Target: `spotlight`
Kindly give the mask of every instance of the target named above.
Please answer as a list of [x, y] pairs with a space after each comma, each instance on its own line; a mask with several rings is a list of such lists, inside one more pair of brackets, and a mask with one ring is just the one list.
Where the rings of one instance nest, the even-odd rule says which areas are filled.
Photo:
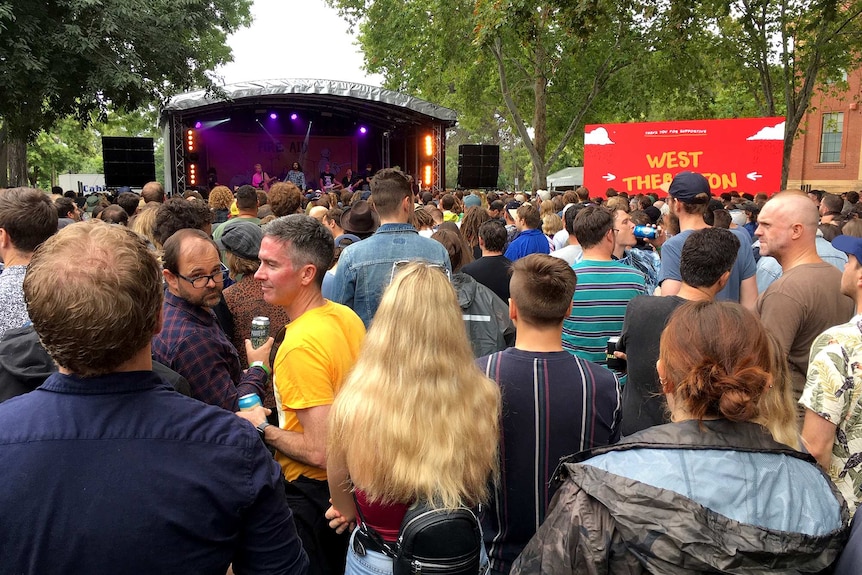
[[195, 129], [200, 129], [202, 126], [202, 122], [198, 121], [194, 124]]
[[360, 134], [364, 134], [363, 135], [367, 133], [367, 128], [364, 126], [360, 126], [359, 130]]
[[275, 120], [279, 117], [278, 116], [275, 112], [273, 112], [269, 114], [270, 119]]
[[296, 113], [292, 113], [290, 116], [290, 119], [295, 121], [296, 119], [297, 121], [298, 115]]

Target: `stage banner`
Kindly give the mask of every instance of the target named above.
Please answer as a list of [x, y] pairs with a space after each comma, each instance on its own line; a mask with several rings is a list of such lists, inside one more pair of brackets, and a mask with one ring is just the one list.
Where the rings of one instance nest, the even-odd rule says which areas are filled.
[[303, 135], [261, 134], [249, 134], [202, 130], [199, 134], [200, 147], [206, 158], [206, 170], [215, 168], [218, 182], [232, 187], [244, 183], [250, 183], [255, 164], [260, 163], [267, 174], [283, 180], [293, 162], [300, 162], [308, 184], [317, 187], [320, 173], [324, 171], [327, 164], [340, 181], [349, 167], [356, 173], [357, 150], [356, 141], [353, 137], [311, 137], [306, 147]]
[[608, 188], [633, 194], [659, 192], [661, 184], [670, 182], [675, 174], [687, 170], [701, 173], [707, 178], [714, 194], [733, 190], [752, 193], [765, 192], [770, 194], [779, 191], [781, 178], [782, 152], [785, 125], [782, 117], [586, 125], [585, 130], [584, 153], [584, 183], [593, 197], [605, 196]]

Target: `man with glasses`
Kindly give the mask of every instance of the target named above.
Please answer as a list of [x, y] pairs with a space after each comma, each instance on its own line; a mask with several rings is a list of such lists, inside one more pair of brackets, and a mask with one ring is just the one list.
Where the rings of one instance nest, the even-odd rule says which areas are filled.
[[239, 397], [253, 392], [263, 397], [267, 377], [270, 372], [269, 355], [273, 339], [255, 350], [247, 339], [245, 346], [250, 367], [244, 373], [236, 350], [219, 326], [211, 309], [220, 301], [226, 269], [221, 263], [217, 246], [202, 230], [184, 229], [172, 235], [164, 244], [163, 275], [167, 286], [163, 308], [162, 330], [152, 339], [153, 359], [166, 365], [186, 378], [190, 384], [192, 397], [228, 410], [237, 411]]

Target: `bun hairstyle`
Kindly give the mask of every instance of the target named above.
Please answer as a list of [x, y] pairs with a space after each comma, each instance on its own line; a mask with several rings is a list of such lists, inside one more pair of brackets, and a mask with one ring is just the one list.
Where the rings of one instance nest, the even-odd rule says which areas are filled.
[[660, 358], [665, 369], [667, 382], [672, 386], [675, 403], [683, 408], [693, 419], [724, 418], [738, 422], [753, 421], [760, 415], [759, 400], [764, 391], [772, 384], [770, 351], [768, 335], [758, 318], [750, 311], [735, 302], [689, 302], [679, 307], [672, 315], [662, 335], [660, 345]]

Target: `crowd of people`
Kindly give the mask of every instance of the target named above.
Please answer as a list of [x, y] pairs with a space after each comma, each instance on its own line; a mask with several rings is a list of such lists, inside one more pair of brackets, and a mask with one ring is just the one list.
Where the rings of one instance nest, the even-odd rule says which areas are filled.
[[862, 206], [855, 191], [842, 195], [787, 190], [772, 195], [714, 194], [702, 174], [681, 171], [663, 190], [634, 196], [611, 190], [595, 198], [584, 187], [562, 193], [416, 192], [410, 178], [394, 167], [368, 175], [366, 192], [321, 182], [321, 192], [306, 194], [294, 180], [277, 181], [261, 170], [255, 186], [219, 187], [168, 198], [157, 181], [113, 198], [19, 188], [0, 190], [0, 474], [0, 573], [392, 573], [404, 516], [419, 502], [443, 509], [474, 508], [482, 528], [481, 571], [493, 573], [839, 573], [862, 573], [862, 520], [851, 523], [862, 496]]

